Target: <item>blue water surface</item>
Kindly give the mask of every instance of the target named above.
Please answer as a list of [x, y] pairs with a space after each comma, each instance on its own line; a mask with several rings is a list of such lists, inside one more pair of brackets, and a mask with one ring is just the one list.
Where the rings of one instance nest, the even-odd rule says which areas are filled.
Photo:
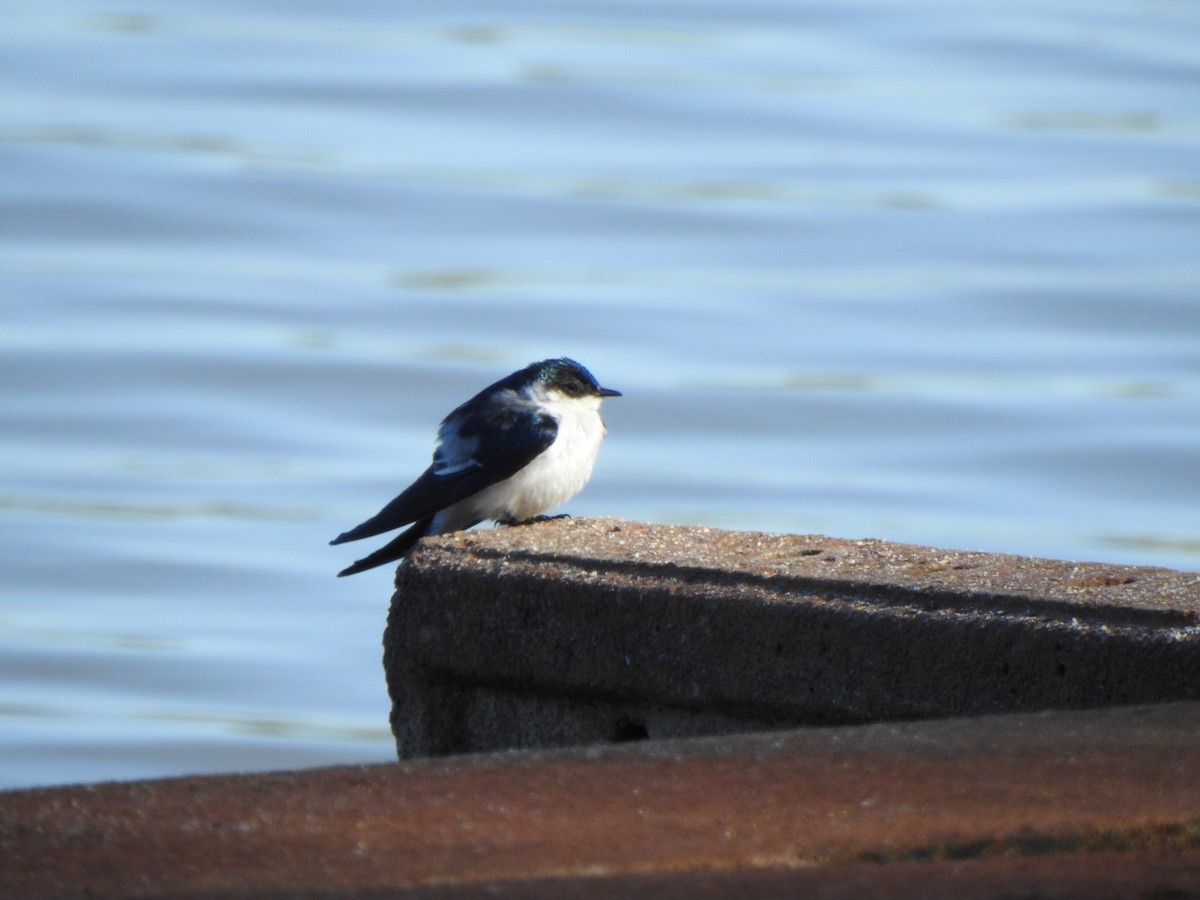
[[391, 586], [388, 568], [337, 582], [332, 575], [359, 553], [325, 542], [370, 514], [427, 464], [437, 421], [483, 385], [537, 358], [571, 354], [626, 396], [605, 404], [609, 435], [591, 485], [566, 508], [573, 513], [1200, 569], [1200, 10], [1194, 2], [721, 2], [437, 4], [36, 1], [6, 6], [0, 142], [0, 423], [3, 591], [0, 612], [0, 787], [393, 759], [379, 647]]

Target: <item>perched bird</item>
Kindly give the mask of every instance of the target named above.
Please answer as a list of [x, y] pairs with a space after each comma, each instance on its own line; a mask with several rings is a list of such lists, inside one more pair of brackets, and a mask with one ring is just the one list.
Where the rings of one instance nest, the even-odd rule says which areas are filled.
[[417, 480], [370, 519], [330, 541], [334, 545], [377, 535], [413, 523], [410, 527], [387, 544], [337, 574], [344, 577], [402, 558], [421, 537], [464, 529], [491, 518], [510, 525], [535, 517], [577, 494], [588, 481], [606, 429], [598, 411], [603, 398], [621, 396], [618, 391], [601, 387], [586, 367], [568, 358], [536, 362], [494, 383], [451, 412], [440, 425], [432, 464]]

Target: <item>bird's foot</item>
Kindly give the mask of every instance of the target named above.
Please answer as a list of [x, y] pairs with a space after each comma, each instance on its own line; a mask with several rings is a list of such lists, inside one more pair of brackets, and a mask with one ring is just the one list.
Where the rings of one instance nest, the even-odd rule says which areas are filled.
[[511, 526], [525, 525], [561, 519], [571, 518], [569, 514], [546, 515], [541, 514], [522, 520], [518, 520], [514, 517], [508, 517], [496, 520], [498, 525]]

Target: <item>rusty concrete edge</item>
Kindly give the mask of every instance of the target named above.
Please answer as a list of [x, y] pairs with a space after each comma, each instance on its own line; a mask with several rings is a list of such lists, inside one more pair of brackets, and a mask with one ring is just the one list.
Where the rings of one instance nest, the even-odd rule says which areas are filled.
[[[1175, 853], [1108, 853], [1077, 857], [1018, 857], [823, 867], [745, 867], [667, 872], [597, 872], [382, 887], [332, 887], [324, 889], [248, 889], [244, 886], [198, 890], [168, 890], [136, 895], [155, 900], [293, 900], [300, 897], [321, 900], [460, 900], [479, 897], [539, 900], [721, 900], [732, 897], [756, 900], [813, 896], [826, 900], [882, 900], [919, 897], [929, 900], [1013, 900], [1017, 897], [1098, 900], [1162, 898], [1172, 900], [1200, 897], [1200, 850]], [[47, 900], [64, 900], [65, 894]]]
[[[0, 793], [0, 883], [23, 886], [25, 896], [69, 896], [46, 880], [73, 866], [148, 866], [96, 895], [184, 896], [187, 888], [171, 892], [153, 888], [168, 870], [202, 880], [224, 864], [263, 897], [307, 873], [306, 894], [377, 887], [381, 872], [392, 872], [392, 887], [514, 883], [524, 877], [570, 879], [599, 874], [628, 876], [761, 869], [854, 868], [1044, 857], [1122, 858], [1151, 852], [1194, 855], [1200, 848], [1200, 804], [1193, 789], [1200, 776], [1200, 703], [1061, 714], [1040, 714], [670, 741], [600, 748], [491, 754], [396, 764], [242, 776], [207, 776]], [[621, 790], [641, 784], [658, 817], [642, 823]], [[698, 817], [730, 814], [729, 826], [752, 829], [731, 845]], [[506, 856], [511, 827], [523, 827], [524, 873]], [[397, 859], [418, 860], [432, 856], [441, 858], [419, 876], [388, 868]], [[616, 842], [578, 857], [570, 847], [588, 835]], [[812, 792], [809, 823], [794, 818], [794, 802]], [[677, 842], [673, 850], [644, 846], [650, 834]], [[880, 804], [861, 809], [857, 797], [883, 790]], [[832, 829], [823, 822], [838, 809], [851, 817]], [[994, 805], [976, 805], [981, 776]], [[556, 817], [575, 823], [578, 837], [561, 833]], [[40, 859], [43, 881], [29, 880], [28, 866]], [[753, 791], [766, 782], [784, 793], [759, 797]], [[353, 851], [361, 840], [373, 849], [374, 861]], [[520, 806], [497, 819], [495, 803]], [[143, 877], [149, 892], [125, 890]], [[924, 821], [933, 810], [941, 817], [936, 825]], [[607, 819], [587, 821], [607, 808]], [[1200, 891], [1200, 868], [1191, 881]]]
[[[783, 867], [762, 866], [671, 872], [603, 873], [436, 884], [353, 892], [358, 900], [458, 900], [477, 897], [592, 900], [721, 900], [818, 896], [824, 900], [884, 900], [917, 897], [933, 900], [1044, 898], [1103, 900], [1110, 898], [1186, 898], [1200, 896], [1200, 850], [1174, 853], [1106, 853], [1070, 858], [1052, 856], [949, 860], [942, 862], [900, 862], [873, 866]], [[171, 898], [175, 900], [224, 900], [235, 895], [222, 893]]]

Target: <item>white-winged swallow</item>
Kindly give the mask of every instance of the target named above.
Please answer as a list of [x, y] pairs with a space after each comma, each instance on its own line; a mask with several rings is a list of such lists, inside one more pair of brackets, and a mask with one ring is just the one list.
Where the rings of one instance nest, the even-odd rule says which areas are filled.
[[606, 429], [599, 413], [602, 398], [621, 396], [620, 392], [602, 387], [585, 367], [567, 357], [536, 362], [492, 384], [450, 413], [441, 423], [431, 466], [413, 483], [370, 519], [330, 541], [332, 545], [374, 536], [407, 525], [412, 525], [390, 542], [337, 574], [348, 576], [404, 557], [421, 537], [464, 529], [490, 519], [511, 525], [540, 515], [578, 493], [589, 479]]

